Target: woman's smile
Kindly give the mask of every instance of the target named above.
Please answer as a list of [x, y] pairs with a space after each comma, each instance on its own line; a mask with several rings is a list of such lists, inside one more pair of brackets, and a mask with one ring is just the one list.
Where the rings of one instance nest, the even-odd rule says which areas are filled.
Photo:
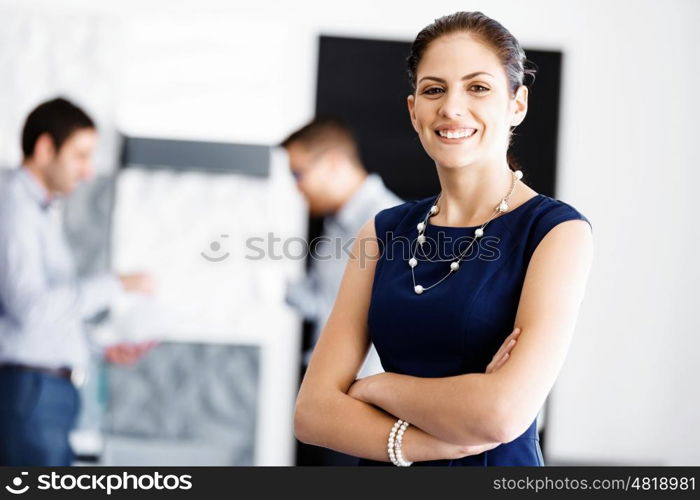
[[474, 128], [455, 128], [447, 127], [443, 128], [439, 127], [435, 130], [435, 134], [442, 143], [451, 145], [462, 144], [469, 142], [476, 137], [478, 131]]

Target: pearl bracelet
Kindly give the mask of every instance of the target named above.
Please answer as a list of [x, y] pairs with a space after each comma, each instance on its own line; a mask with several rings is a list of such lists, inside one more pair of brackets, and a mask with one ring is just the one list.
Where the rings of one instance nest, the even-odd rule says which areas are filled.
[[394, 447], [396, 433], [403, 420], [399, 419], [394, 424], [390, 432], [388, 439], [387, 447], [388, 451], [388, 455], [391, 461], [394, 465], [398, 465], [395, 454]]
[[410, 423], [399, 418], [392, 428], [388, 438], [387, 448], [389, 457], [392, 463], [397, 466], [410, 466], [413, 462], [406, 461], [402, 456], [401, 447], [404, 433], [409, 424]]

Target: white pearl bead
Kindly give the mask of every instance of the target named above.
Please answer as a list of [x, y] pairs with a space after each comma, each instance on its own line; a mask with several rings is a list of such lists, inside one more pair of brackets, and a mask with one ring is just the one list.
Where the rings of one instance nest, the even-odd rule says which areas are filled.
[[417, 239], [418, 243], [422, 245], [426, 240], [426, 238], [423, 234], [419, 235]]
[[409, 260], [409, 266], [413, 268], [417, 266], [417, 259], [413, 258], [412, 258], [410, 259]]
[[414, 288], [415, 293], [418, 294], [422, 294], [424, 290], [422, 286], [420, 285], [416, 285]]
[[506, 201], [504, 200], [503, 200], [498, 207], [499, 211], [504, 212], [508, 209], [508, 205]]
[[483, 229], [481, 228], [477, 228], [474, 233], [476, 237], [482, 237], [484, 233]]
[[425, 224], [422, 222], [421, 222], [417, 225], [417, 229], [419, 232], [423, 232], [425, 228]]
[[435, 215], [438, 211], [438, 207], [437, 205], [433, 205], [430, 209], [430, 213], [433, 215]]
[[515, 170], [515, 175], [517, 179], [521, 179], [523, 176], [523, 174], [521, 170], [517, 170], [516, 172]]
[[457, 271], [459, 268], [459, 263], [455, 261], [450, 264], [450, 267], [451, 271]]

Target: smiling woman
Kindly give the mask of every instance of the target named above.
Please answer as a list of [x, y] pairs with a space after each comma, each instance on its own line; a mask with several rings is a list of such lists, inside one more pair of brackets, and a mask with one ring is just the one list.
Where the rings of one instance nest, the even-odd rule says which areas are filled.
[[[479, 12], [460, 12], [436, 20], [418, 34], [407, 60], [412, 93], [406, 98], [410, 120], [427, 154], [434, 160], [441, 187], [440, 194], [380, 211], [359, 231], [333, 310], [317, 343], [297, 399], [294, 428], [299, 440], [358, 456], [358, 465], [544, 466], [535, 420], [565, 360], [592, 262], [593, 244], [590, 221], [573, 206], [532, 190], [507, 158], [511, 135], [527, 114], [528, 89], [523, 79], [534, 72], [525, 69], [525, 54], [517, 40], [502, 25]], [[386, 372], [354, 380], [371, 341], [375, 346]], [[403, 250], [408, 239], [411, 251], [397, 251], [397, 242]]]

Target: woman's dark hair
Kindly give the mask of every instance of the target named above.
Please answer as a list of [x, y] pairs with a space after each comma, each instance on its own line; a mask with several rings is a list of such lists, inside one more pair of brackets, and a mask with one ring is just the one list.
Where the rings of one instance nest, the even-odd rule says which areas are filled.
[[58, 151], [72, 133], [83, 128], [95, 129], [95, 125], [92, 119], [80, 108], [66, 99], [59, 97], [40, 104], [29, 114], [24, 125], [22, 135], [22, 148], [25, 159], [33, 156], [36, 143], [39, 137], [44, 133], [48, 133], [54, 144], [55, 150]]
[[[416, 86], [417, 68], [430, 43], [443, 36], [460, 32], [466, 32], [472, 35], [494, 50], [502, 64], [508, 79], [510, 90], [513, 95], [521, 85], [531, 86], [535, 79], [536, 65], [527, 59], [525, 53], [517, 39], [501, 24], [478, 11], [461, 11], [437, 19], [431, 24], [422, 29], [415, 38], [406, 61], [409, 81], [412, 93], [416, 93]], [[517, 162], [509, 155], [509, 164], [514, 171], [517, 167]], [[524, 82], [526, 75], [532, 79], [529, 83]]]

